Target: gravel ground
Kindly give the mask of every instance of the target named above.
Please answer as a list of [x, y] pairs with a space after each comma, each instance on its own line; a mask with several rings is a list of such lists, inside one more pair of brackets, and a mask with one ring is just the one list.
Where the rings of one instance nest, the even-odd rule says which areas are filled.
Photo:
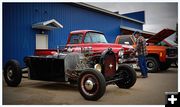
[[[104, 104], [109, 105], [109, 104], [116, 105], [137, 105], [135, 104], [142, 105], [164, 105], [165, 103], [165, 92], [172, 91], [178, 91], [178, 72], [177, 68], [170, 68], [169, 70], [157, 73], [149, 73], [149, 77], [145, 79], [141, 78], [138, 78], [136, 84], [130, 89], [120, 89], [116, 86], [115, 85], [111, 85], [107, 86], [106, 91], [104, 95], [100, 100], [96, 101], [87, 101], [80, 95], [76, 86], [65, 85], [59, 83], [49, 82], [37, 81], [29, 80], [26, 78], [23, 79], [22, 82], [19, 87], [7, 87], [6, 83], [3, 80], [3, 104], [6, 105], [12, 104], [13, 105], [40, 105], [47, 105], [45, 104], [57, 105], [61, 104], [66, 105], [80, 105], [82, 104], [89, 105], [93, 104], [100, 105]], [[136, 75], [140, 75], [139, 71]]]

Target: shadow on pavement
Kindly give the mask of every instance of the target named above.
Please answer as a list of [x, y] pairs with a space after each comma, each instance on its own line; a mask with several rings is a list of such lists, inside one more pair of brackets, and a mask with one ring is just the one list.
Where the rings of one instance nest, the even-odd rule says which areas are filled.
[[78, 89], [77, 85], [73, 85], [60, 83], [48, 83], [44, 84], [40, 84], [32, 86], [34, 88], [38, 88], [48, 90], [54, 90], [52, 91], [57, 90], [60, 91], [58, 90], [64, 91], [62, 90], [73, 91], [77, 91]]

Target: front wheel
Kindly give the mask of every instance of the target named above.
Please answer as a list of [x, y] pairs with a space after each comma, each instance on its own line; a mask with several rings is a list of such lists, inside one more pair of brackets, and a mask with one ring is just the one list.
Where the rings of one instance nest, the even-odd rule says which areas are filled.
[[78, 88], [80, 93], [86, 100], [90, 100], [95, 101], [99, 99], [104, 95], [106, 88], [106, 84], [104, 76], [99, 72], [97, 70], [91, 69], [87, 69], [81, 73], [79, 78], [78, 81]]
[[119, 73], [121, 79], [122, 77], [122, 79], [115, 82], [115, 83], [119, 88], [123, 88], [128, 89], [132, 87], [136, 82], [137, 76], [136, 78], [136, 73], [134, 69], [128, 65], [123, 64], [119, 66], [117, 72], [118, 73]]
[[9, 87], [10, 86], [15, 87], [19, 85], [21, 81], [22, 77], [22, 72], [19, 64], [18, 61], [15, 60], [11, 60], [7, 62], [4, 69], [4, 73], [3, 71], [5, 81]]
[[153, 73], [158, 72], [158, 69], [159, 67], [157, 59], [153, 57], [147, 57], [146, 61], [146, 65], [147, 65], [148, 72]]

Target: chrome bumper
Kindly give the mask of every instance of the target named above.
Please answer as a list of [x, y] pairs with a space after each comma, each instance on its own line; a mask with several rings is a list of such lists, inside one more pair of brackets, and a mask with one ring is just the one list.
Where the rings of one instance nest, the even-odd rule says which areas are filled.
[[127, 59], [119, 58], [118, 61], [119, 64], [125, 63], [129, 63], [127, 64], [132, 63], [137, 63], [138, 59], [136, 58], [129, 58]]

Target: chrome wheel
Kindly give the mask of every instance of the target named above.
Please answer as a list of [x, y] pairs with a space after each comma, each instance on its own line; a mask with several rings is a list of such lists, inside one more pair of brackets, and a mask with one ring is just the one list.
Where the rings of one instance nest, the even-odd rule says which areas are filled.
[[94, 85], [94, 83], [90, 80], [88, 79], [85, 83], [85, 88], [88, 90], [92, 90]]
[[92, 69], [85, 69], [80, 75], [78, 81], [78, 88], [80, 93], [86, 100], [90, 100], [95, 101], [101, 98], [105, 92], [106, 88], [106, 83], [105, 79], [102, 74], [103, 73], [96, 71], [98, 70]]
[[87, 74], [83, 76], [85, 77], [82, 78], [81, 84], [81, 87], [84, 93], [86, 93], [86, 94], [91, 96], [97, 93], [97, 91], [99, 88], [99, 83], [97, 79], [95, 78], [97, 77], [93, 77], [95, 76], [91, 74]]

